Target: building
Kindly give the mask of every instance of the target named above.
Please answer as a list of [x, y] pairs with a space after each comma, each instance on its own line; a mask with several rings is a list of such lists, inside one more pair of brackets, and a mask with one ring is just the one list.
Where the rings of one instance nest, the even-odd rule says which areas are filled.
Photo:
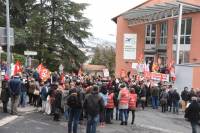
[[116, 77], [120, 77], [121, 71], [132, 72], [132, 64], [137, 62], [141, 58], [146, 62], [152, 63], [156, 62], [163, 66], [175, 60], [177, 64], [192, 63], [199, 63], [200, 61], [200, 24], [200, 0], [149, 0], [117, 16], [112, 19], [117, 25], [116, 50]]

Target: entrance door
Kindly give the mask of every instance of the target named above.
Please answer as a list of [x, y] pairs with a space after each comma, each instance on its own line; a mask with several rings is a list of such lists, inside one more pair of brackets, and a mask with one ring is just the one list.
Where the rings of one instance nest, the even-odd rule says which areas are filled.
[[155, 56], [153, 55], [145, 55], [145, 63], [148, 64], [149, 64], [149, 69], [151, 73], [152, 71], [152, 67], [154, 60]]

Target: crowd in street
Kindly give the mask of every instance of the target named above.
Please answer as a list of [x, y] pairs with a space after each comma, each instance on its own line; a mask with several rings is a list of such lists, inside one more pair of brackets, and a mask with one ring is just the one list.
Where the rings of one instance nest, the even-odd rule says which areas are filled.
[[[172, 112], [175, 114], [179, 113], [180, 106], [187, 112], [185, 117], [191, 121], [192, 127], [196, 130], [197, 121], [199, 120], [198, 111], [200, 112], [199, 105], [192, 103], [198, 103], [198, 99], [200, 98], [200, 90], [192, 88], [189, 90], [186, 86], [180, 95], [177, 90], [173, 85], [165, 82], [155, 82], [151, 80], [142, 80], [138, 81], [135, 79], [117, 79], [105, 78], [98, 76], [97, 77], [84, 75], [66, 74], [64, 76], [65, 81], [61, 78], [62, 76], [56, 72], [51, 74], [51, 78], [45, 81], [41, 80], [36, 70], [35, 72], [29, 73], [17, 74], [10, 79], [6, 76], [2, 82], [1, 98], [3, 105], [3, 112], [7, 113], [8, 112], [7, 108], [9, 99], [11, 99], [11, 109], [10, 113], [13, 115], [17, 115], [17, 107], [24, 107], [28, 105], [36, 107], [41, 112], [45, 115], [52, 115], [54, 121], [59, 121], [62, 114], [68, 122], [68, 133], [77, 133], [79, 121], [86, 119], [87, 120], [86, 133], [95, 133], [97, 125], [103, 127], [107, 124], [112, 124], [112, 120], [115, 118], [116, 120], [121, 121], [121, 125], [135, 124], [135, 112], [138, 107], [142, 110], [149, 106], [156, 110], [161, 106], [161, 110], [163, 113], [167, 112]], [[131, 123], [128, 123], [129, 116], [132, 116]], [[186, 110], [187, 103], [191, 103], [187, 109]]]

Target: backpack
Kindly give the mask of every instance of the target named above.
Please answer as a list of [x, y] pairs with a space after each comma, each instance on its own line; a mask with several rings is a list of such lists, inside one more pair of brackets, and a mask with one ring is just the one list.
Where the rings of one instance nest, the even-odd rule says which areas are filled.
[[74, 93], [70, 94], [67, 100], [67, 105], [71, 108], [81, 108], [81, 103], [79, 93], [75, 92], [77, 93]]

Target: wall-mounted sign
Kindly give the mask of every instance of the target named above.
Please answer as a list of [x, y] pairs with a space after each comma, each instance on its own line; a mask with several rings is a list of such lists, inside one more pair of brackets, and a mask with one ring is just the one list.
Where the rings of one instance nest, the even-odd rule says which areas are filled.
[[137, 39], [137, 34], [124, 34], [124, 59], [135, 60], [136, 58], [136, 53]]

